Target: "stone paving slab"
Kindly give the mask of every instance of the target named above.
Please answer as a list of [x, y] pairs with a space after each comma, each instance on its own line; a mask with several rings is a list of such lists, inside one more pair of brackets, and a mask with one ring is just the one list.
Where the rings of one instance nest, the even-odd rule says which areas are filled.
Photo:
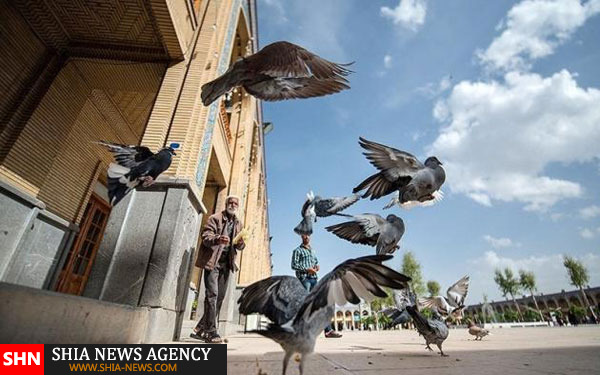
[[[496, 329], [481, 341], [473, 341], [465, 329], [451, 329], [449, 338], [444, 344], [444, 351], [451, 356], [443, 359], [438, 353], [425, 350], [423, 339], [414, 331], [405, 330], [372, 332], [345, 332], [342, 339], [327, 339], [322, 336], [317, 340], [316, 353], [310, 357], [305, 374], [347, 375], [352, 374], [368, 375], [457, 374], [466, 375], [475, 374], [494, 375], [521, 374], [525, 375], [542, 374], [600, 374], [600, 326], [579, 326], [581, 327], [525, 328]], [[254, 334], [230, 336], [228, 346], [228, 375], [268, 375], [281, 374], [283, 353], [278, 344]], [[298, 375], [298, 364], [292, 360], [288, 368], [288, 375]]]

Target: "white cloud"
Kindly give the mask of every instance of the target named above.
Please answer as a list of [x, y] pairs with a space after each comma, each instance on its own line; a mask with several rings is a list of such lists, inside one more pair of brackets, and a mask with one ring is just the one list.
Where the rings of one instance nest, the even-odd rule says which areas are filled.
[[434, 110], [434, 116], [445, 125], [428, 151], [430, 155], [436, 155], [443, 162], [447, 172], [447, 180], [452, 190], [466, 195], [487, 207], [496, 201], [525, 203], [525, 209], [543, 211], [563, 199], [580, 197], [584, 189], [576, 182], [543, 175], [546, 167], [552, 163], [562, 163], [589, 162], [600, 155], [600, 89], [579, 87], [571, 72], [564, 70], [549, 77], [543, 77], [537, 74], [512, 72], [505, 75], [504, 81], [479, 82], [463, 81], [456, 85], [447, 99], [436, 104]]
[[529, 68], [532, 60], [541, 58], [552, 54], [557, 47], [567, 41], [575, 31], [585, 23], [587, 19], [600, 12], [600, 0], [591, 0], [584, 2], [577, 0], [524, 0], [512, 7], [509, 11], [505, 20], [499, 25], [499, 29], [503, 30], [501, 35], [496, 38], [485, 51], [478, 51], [477, 55], [483, 64], [491, 69], [508, 70]]
[[443, 77], [438, 83], [430, 82], [423, 86], [417, 87], [416, 91], [430, 98], [433, 98], [441, 94], [450, 88], [452, 83], [452, 77], [449, 75]]
[[401, 0], [394, 9], [385, 6], [380, 8], [380, 13], [382, 17], [391, 19], [394, 24], [399, 25], [409, 30], [416, 31], [424, 24], [427, 10], [427, 5], [425, 0]]
[[484, 235], [483, 237], [486, 242], [487, 242], [493, 247], [497, 249], [498, 248], [510, 247], [514, 245], [519, 246], [520, 244], [513, 243], [513, 241], [509, 238], [496, 238], [492, 236], [488, 235]]
[[595, 229], [591, 228], [585, 228], [581, 229], [579, 233], [582, 238], [587, 239], [592, 239], [599, 235], [600, 235], [600, 227], [599, 227]]
[[277, 23], [282, 24], [286, 23], [289, 21], [286, 15], [286, 13], [283, 5], [280, 0], [262, 0], [263, 3], [274, 11], [275, 16], [270, 19], [273, 20]]
[[384, 66], [386, 69], [390, 69], [392, 66], [392, 56], [388, 55], [385, 55], [383, 60]]
[[[563, 264], [563, 255], [559, 254], [541, 255], [532, 255], [520, 258], [503, 257], [492, 251], [487, 251], [483, 256], [472, 260], [468, 262], [472, 270], [469, 294], [471, 296], [466, 304], [474, 304], [481, 301], [483, 293], [489, 294], [489, 298], [497, 301], [503, 299], [497, 286], [493, 280], [495, 269], [511, 268], [517, 276], [519, 269], [533, 271], [536, 277], [538, 291], [546, 294], [559, 292], [563, 289], [568, 290], [576, 289], [571, 284]], [[588, 269], [590, 280], [590, 285], [598, 285], [600, 281], [600, 256], [590, 253], [578, 257]]]
[[581, 217], [585, 219], [590, 219], [595, 217], [600, 216], [600, 207], [596, 205], [592, 205], [581, 209], [579, 212]]

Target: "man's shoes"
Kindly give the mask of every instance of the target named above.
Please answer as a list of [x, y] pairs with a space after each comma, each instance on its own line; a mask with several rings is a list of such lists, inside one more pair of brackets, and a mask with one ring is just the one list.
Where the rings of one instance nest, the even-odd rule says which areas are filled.
[[205, 339], [205, 335], [202, 331], [198, 332], [193, 331], [195, 332], [190, 333], [189, 337], [194, 339], [204, 341]]
[[325, 333], [325, 337], [328, 338], [341, 338], [342, 336], [343, 335], [333, 330], [330, 331]]
[[207, 343], [222, 343], [223, 341], [223, 339], [216, 333], [211, 333], [213, 334], [208, 334], [204, 335], [204, 341]]

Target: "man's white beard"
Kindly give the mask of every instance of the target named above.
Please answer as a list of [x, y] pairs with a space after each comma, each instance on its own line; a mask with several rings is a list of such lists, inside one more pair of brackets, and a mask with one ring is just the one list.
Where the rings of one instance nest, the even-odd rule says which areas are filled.
[[237, 209], [233, 209], [227, 208], [226, 211], [229, 215], [234, 216], [236, 215], [237, 211]]

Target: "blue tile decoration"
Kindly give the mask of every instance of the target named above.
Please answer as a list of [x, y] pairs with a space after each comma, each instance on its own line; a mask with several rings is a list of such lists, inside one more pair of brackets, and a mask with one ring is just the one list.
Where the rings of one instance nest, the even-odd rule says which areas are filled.
[[[196, 183], [200, 191], [203, 191], [206, 178], [208, 163], [210, 157], [210, 153], [212, 142], [212, 138], [214, 131], [219, 104], [221, 99], [214, 101], [210, 106], [205, 130], [199, 154], [199, 161], [196, 174]], [[237, 21], [241, 7], [239, 3], [244, 3], [247, 8], [247, 0], [234, 0], [230, 17], [228, 24], [224, 46], [221, 52], [217, 69], [217, 76], [223, 74], [229, 66], [232, 44], [237, 25]]]

